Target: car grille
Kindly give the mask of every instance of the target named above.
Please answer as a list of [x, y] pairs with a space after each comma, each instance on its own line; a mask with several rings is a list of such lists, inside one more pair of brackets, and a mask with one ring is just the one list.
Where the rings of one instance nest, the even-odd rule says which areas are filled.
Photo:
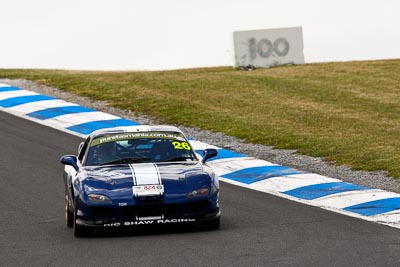
[[121, 208], [122, 214], [122, 216], [129, 218], [141, 217], [158, 216], [163, 215], [166, 217], [172, 217], [177, 215], [179, 210], [179, 205], [177, 204], [155, 204], [151, 205], [129, 206], [123, 207]]
[[199, 201], [181, 204], [162, 204], [158, 203], [146, 204], [142, 204], [134, 206], [115, 207], [95, 206], [90, 207], [90, 211], [93, 217], [97, 219], [111, 219], [115, 218], [128, 219], [135, 219], [138, 217], [146, 217], [159, 216], [163, 215], [165, 219], [166, 218], [174, 218], [181, 215], [188, 216], [199, 214], [206, 212], [209, 207], [210, 203], [207, 199], [203, 201]]
[[112, 208], [112, 207], [94, 206], [90, 208], [90, 211], [93, 217], [97, 218], [106, 219], [112, 219], [114, 216], [114, 212]]
[[209, 205], [209, 201], [195, 201], [197, 202], [187, 203], [185, 206], [186, 212], [189, 213], [201, 213], [205, 211], [208, 207]]

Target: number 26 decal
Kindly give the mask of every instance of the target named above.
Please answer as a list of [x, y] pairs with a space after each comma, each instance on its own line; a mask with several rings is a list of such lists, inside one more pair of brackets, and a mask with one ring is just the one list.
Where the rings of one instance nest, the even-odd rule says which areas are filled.
[[177, 149], [182, 150], [180, 149], [190, 150], [190, 145], [186, 142], [181, 142], [176, 141], [172, 142], [172, 143], [175, 149]]

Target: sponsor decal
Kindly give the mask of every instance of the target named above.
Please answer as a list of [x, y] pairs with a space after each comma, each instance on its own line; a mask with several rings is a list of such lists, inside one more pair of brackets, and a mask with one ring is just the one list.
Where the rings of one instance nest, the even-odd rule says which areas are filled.
[[105, 136], [94, 139], [91, 143], [90, 146], [95, 146], [104, 143], [127, 140], [131, 139], [144, 138], [156, 138], [169, 139], [180, 140], [185, 141], [184, 137], [180, 134], [171, 133], [163, 132], [140, 132], [138, 133], [123, 133]]
[[196, 219], [157, 219], [155, 220], [148, 220], [128, 221], [122, 222], [108, 223], [104, 223], [103, 226], [106, 227], [114, 227], [127, 226], [146, 225], [151, 225], [166, 224], [185, 223], [192, 222], [196, 222]]
[[191, 150], [191, 148], [189, 144], [187, 143], [189, 142], [181, 142], [176, 141], [172, 142], [172, 144], [176, 150]]

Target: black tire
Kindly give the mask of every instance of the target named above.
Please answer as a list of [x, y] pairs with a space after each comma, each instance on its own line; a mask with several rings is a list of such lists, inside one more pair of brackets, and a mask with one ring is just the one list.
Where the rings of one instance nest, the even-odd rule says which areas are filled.
[[212, 220], [201, 222], [200, 227], [203, 229], [212, 230], [216, 230], [220, 228], [220, 218], [217, 218]]
[[73, 213], [69, 208], [69, 197], [67, 191], [65, 194], [65, 217], [66, 225], [69, 227], [73, 227], [73, 223], [74, 219], [73, 217]]
[[92, 232], [90, 228], [89, 227], [80, 225], [76, 223], [76, 216], [77, 212], [76, 205], [74, 202], [73, 223], [73, 232], [75, 237], [84, 237], [89, 236]]

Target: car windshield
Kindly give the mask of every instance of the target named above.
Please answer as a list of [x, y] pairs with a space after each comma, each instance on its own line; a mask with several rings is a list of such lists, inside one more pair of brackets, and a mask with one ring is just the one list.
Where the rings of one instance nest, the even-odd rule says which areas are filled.
[[123, 133], [106, 135], [94, 138], [90, 143], [86, 162], [87, 166], [115, 164], [157, 162], [194, 161], [198, 161], [195, 156], [189, 143], [182, 134], [173, 132], [134, 132], [132, 133]]

